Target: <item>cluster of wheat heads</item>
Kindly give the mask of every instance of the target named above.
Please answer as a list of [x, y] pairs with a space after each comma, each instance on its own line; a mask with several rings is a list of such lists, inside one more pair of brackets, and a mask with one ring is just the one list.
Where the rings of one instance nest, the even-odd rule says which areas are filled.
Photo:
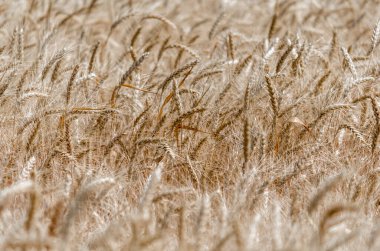
[[231, 1], [211, 0], [70, 0], [7, 0], [0, 2], [0, 164], [0, 250], [306, 250], [378, 250], [380, 246], [379, 195], [379, 174], [380, 94], [380, 47], [380, 2], [373, 0], [342, 1], [250, 0]]

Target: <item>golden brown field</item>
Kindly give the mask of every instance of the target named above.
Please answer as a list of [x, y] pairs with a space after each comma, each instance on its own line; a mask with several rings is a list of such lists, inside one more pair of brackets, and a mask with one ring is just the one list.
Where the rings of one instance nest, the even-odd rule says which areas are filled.
[[5, 0], [0, 2], [0, 128], [1, 133], [0, 250], [181, 250], [186, 251], [209, 250], [380, 250], [380, 184], [379, 180], [380, 88], [380, 1], [362, 0], [280, 0], [276, 1], [258, 0], [80, 0]]

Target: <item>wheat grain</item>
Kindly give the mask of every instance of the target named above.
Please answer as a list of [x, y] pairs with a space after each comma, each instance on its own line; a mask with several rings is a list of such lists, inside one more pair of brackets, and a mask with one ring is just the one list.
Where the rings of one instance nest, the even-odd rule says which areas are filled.
[[208, 37], [210, 41], [213, 37], [219, 24], [222, 20], [224, 18], [225, 14], [224, 12], [220, 13], [219, 15], [213, 24], [208, 34]]
[[74, 83], [76, 76], [78, 73], [79, 69], [79, 65], [76, 65], [73, 70], [67, 86], [66, 99], [66, 106], [68, 106], [71, 98], [71, 95], [72, 87]]
[[358, 74], [355, 66], [350, 55], [349, 54], [346, 48], [342, 47], [341, 46], [341, 50], [345, 59], [345, 61], [346, 61], [348, 65], [352, 75], [353, 75], [354, 79], [357, 79], [358, 78]]
[[191, 71], [193, 67], [195, 67], [198, 63], [200, 61], [195, 60], [187, 64], [171, 73], [161, 84], [158, 89], [164, 91], [169, 82], [175, 78], [176, 78], [182, 73], [188, 70]]
[[371, 39], [371, 46], [367, 54], [368, 55], [369, 55], [374, 52], [374, 51], [378, 44], [380, 39], [380, 20], [379, 20], [376, 25], [374, 29], [373, 28], [373, 33]]

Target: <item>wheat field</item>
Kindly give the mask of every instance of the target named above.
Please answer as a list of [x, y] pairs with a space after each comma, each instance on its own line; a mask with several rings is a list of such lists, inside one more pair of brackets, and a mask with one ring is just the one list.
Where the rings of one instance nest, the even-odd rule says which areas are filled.
[[5, 0], [0, 2], [0, 164], [0, 250], [181, 250], [185, 251], [252, 250], [380, 250], [380, 185], [379, 181], [380, 87], [380, 0], [139, 0]]

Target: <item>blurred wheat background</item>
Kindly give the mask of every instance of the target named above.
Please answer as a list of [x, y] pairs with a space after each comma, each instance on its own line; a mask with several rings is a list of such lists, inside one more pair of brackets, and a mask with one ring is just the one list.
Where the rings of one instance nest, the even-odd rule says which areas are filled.
[[258, 0], [77, 0], [5, 0], [0, 2], [0, 181], [0, 250], [211, 250], [380, 250], [380, 218], [379, 156], [380, 112], [379, 104], [380, 50], [380, 1], [362, 0], [280, 0], [276, 1]]

